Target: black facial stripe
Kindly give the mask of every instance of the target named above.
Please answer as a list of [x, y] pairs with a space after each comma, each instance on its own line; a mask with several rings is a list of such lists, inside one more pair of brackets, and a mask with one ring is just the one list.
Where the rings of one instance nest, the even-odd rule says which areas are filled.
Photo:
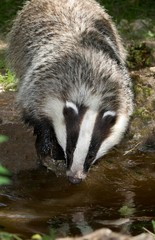
[[110, 58], [116, 61], [117, 64], [120, 65], [122, 64], [120, 58], [116, 52], [104, 38], [100, 32], [93, 30], [95, 31], [91, 30], [93, 31], [85, 32], [83, 33], [81, 37], [81, 42], [84, 46], [85, 48], [92, 47], [98, 50], [98, 51], [102, 51], [108, 55], [109, 55]]
[[89, 150], [87, 156], [85, 160], [84, 167], [85, 172], [87, 172], [89, 169], [96, 156], [97, 153], [102, 143], [110, 134], [112, 126], [115, 124], [117, 116], [108, 115], [103, 118], [103, 112], [100, 112], [97, 117], [94, 128], [90, 145]]
[[78, 109], [78, 113], [75, 112], [72, 108], [66, 107], [64, 109], [64, 115], [66, 124], [67, 138], [66, 154], [67, 156], [67, 168], [69, 169], [72, 164], [73, 160], [73, 154], [75, 149], [79, 134], [80, 130], [80, 124], [87, 109], [87, 108], [83, 106], [79, 106]]
[[51, 134], [52, 150], [52, 156], [54, 160], [65, 160], [65, 157], [64, 152], [62, 148], [58, 142], [57, 138], [56, 137], [55, 131], [54, 130], [52, 126], [51, 129]]

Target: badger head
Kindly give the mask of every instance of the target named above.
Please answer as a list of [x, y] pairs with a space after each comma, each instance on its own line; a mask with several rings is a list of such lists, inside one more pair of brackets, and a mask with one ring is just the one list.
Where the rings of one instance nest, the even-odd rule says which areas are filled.
[[79, 183], [86, 178], [88, 172], [90, 168], [96, 161], [98, 159], [105, 155], [109, 149], [111, 149], [114, 145], [118, 144], [122, 137], [127, 127], [129, 117], [125, 113], [123, 114], [119, 112], [112, 109], [106, 110], [108, 109], [94, 110], [87, 106], [75, 104], [75, 103], [68, 101], [64, 103], [58, 100], [53, 100], [48, 100], [45, 109], [47, 115], [52, 117], [52, 122], [58, 142], [63, 149], [66, 160], [66, 168], [67, 166], [66, 174], [68, 178], [71, 183]]

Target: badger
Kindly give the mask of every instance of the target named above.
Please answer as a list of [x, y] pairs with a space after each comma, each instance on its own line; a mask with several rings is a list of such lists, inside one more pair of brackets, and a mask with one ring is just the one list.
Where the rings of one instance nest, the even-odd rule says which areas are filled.
[[43, 159], [49, 156], [55, 159], [64, 159], [66, 166], [66, 175], [71, 183], [79, 183], [85, 179], [90, 168], [95, 162], [106, 154], [111, 148], [119, 143], [123, 136], [128, 126], [131, 115], [133, 111], [133, 102], [132, 83], [125, 64], [126, 58], [126, 52], [123, 46], [121, 39], [111, 18], [103, 7], [102, 7], [94, 0], [32, 0], [26, 2], [22, 10], [18, 13], [9, 36], [9, 40], [8, 57], [11, 67], [19, 81], [17, 97], [17, 103], [21, 113], [24, 122], [32, 127], [36, 136], [36, 141], [35, 145], [38, 156]]

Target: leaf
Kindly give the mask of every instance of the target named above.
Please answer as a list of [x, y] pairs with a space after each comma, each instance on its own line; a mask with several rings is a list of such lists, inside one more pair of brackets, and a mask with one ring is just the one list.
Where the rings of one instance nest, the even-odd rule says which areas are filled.
[[5, 232], [0, 232], [0, 239], [3, 240], [23, 240], [15, 234], [13, 234]]
[[152, 223], [153, 231], [155, 234], [155, 220], [152, 220]]
[[135, 211], [135, 209], [131, 207], [126, 206], [122, 206], [119, 210], [120, 215], [124, 217], [127, 217], [128, 215], [128, 217], [132, 215]]
[[42, 236], [39, 234], [34, 234], [31, 238], [31, 239], [36, 240], [42, 240]]
[[0, 143], [7, 142], [8, 141], [8, 137], [4, 135], [0, 135]]
[[155, 37], [155, 35], [152, 31], [148, 31], [148, 36], [151, 37]]
[[0, 166], [0, 175], [7, 175], [7, 176], [11, 175], [10, 171], [6, 169], [6, 168], [1, 165]]
[[52, 240], [51, 236], [45, 235], [43, 235], [42, 240]]
[[0, 185], [7, 185], [11, 183], [11, 180], [7, 177], [0, 176]]

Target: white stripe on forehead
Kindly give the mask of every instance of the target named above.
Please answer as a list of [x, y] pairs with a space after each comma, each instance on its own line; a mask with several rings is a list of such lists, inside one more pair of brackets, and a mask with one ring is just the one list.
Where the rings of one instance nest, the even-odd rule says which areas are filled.
[[66, 107], [68, 108], [72, 108], [75, 112], [77, 115], [79, 111], [78, 110], [77, 106], [72, 102], [66, 101]]
[[66, 128], [65, 121], [63, 113], [64, 106], [65, 106], [64, 102], [61, 101], [57, 99], [49, 98], [48, 98], [45, 103], [43, 110], [46, 115], [52, 120], [56, 136], [58, 141], [60, 145], [64, 151], [65, 154], [66, 152]]
[[114, 111], [107, 111], [103, 114], [103, 118], [107, 116], [114, 116], [112, 117], [116, 116], [116, 112]]
[[81, 125], [78, 139], [77, 143], [73, 156], [73, 160], [72, 165], [70, 169], [72, 172], [76, 172], [80, 170], [83, 171], [83, 168], [84, 164], [89, 148], [91, 140], [94, 127], [97, 115], [97, 112], [91, 110], [87, 110], [83, 118]]

